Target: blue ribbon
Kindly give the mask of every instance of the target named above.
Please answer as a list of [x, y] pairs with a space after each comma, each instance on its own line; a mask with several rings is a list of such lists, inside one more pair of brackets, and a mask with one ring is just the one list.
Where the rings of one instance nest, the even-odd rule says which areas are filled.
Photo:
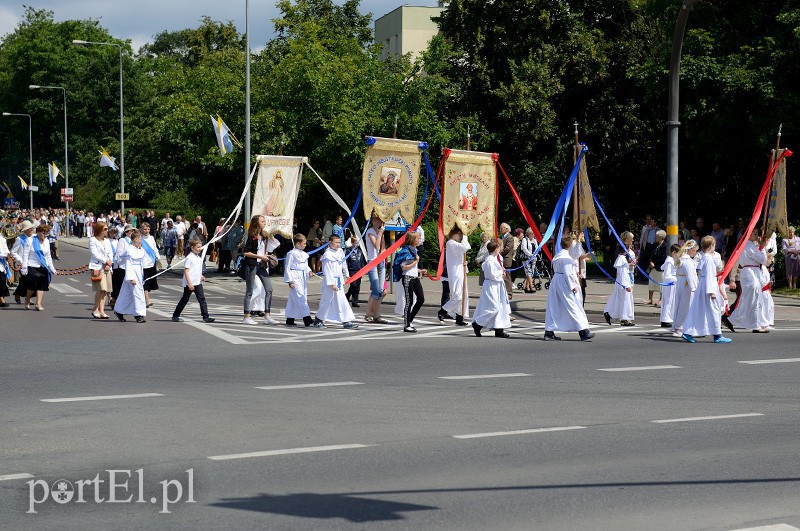
[[6, 276], [7, 280], [12, 278], [12, 274], [11, 269], [5, 257], [0, 257], [0, 265], [2, 265], [5, 271]]
[[157, 264], [157, 261], [155, 252], [144, 238], [142, 238], [142, 245], [145, 251], [149, 256], [154, 263], [154, 265]]
[[617, 281], [615, 277], [611, 275], [599, 264], [597, 260], [589, 242], [590, 238], [589, 235], [588, 228], [585, 228], [584, 231], [585, 241], [587, 249], [593, 261], [601, 272], [609, 279], [623, 287], [627, 288], [629, 286], [625, 286]]
[[41, 247], [38, 237], [34, 237], [32, 245], [38, 259], [42, 267], [44, 267], [47, 269], [48, 279], [48, 285], [52, 279], [52, 274], [50, 270], [47, 266], [46, 259]]

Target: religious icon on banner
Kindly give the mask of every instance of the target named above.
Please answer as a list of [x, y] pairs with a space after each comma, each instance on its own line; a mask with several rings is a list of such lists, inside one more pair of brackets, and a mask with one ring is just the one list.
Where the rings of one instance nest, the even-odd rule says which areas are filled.
[[367, 147], [362, 174], [364, 216], [369, 219], [373, 213], [386, 223], [399, 213], [405, 219], [414, 219], [417, 207], [416, 201], [421, 158], [420, 143], [415, 141], [372, 137], [367, 137]]
[[380, 194], [385, 195], [397, 195], [401, 170], [400, 168], [390, 167], [382, 167], [379, 189]]
[[258, 173], [251, 215], [263, 215], [267, 220], [266, 230], [273, 234], [278, 233], [289, 238], [293, 237], [292, 229], [294, 212], [300, 185], [303, 164], [308, 160], [304, 157], [272, 156], [258, 155]]
[[468, 182], [470, 183], [460, 183], [460, 190], [461, 198], [459, 202], [459, 210], [469, 210], [467, 211], [477, 210], [478, 201], [476, 193], [477, 191], [477, 183]]
[[442, 208], [442, 222], [445, 233], [457, 225], [466, 236], [475, 231], [479, 226], [491, 234], [496, 234], [496, 208], [497, 176], [494, 155], [490, 153], [454, 150], [445, 150], [446, 155], [444, 173]]

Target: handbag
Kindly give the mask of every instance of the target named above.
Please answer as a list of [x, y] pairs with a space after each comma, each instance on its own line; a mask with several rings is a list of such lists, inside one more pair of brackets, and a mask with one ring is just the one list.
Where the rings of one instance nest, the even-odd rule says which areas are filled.
[[278, 259], [276, 255], [270, 254], [267, 255], [268, 259], [268, 266], [269, 268], [273, 268], [277, 267], [278, 263]]
[[91, 277], [90, 277], [92, 282], [98, 282], [102, 281], [104, 276], [103, 271], [103, 269], [98, 269], [96, 270], [90, 270], [91, 272]]

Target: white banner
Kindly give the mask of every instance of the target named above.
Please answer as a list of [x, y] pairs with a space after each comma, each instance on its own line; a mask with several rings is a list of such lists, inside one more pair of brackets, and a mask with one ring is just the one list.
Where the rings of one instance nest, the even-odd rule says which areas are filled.
[[278, 233], [290, 239], [293, 235], [292, 231], [294, 212], [299, 191], [303, 165], [307, 162], [307, 158], [303, 157], [271, 156], [258, 155], [258, 175], [252, 207], [252, 216], [263, 215], [266, 219], [266, 229], [272, 234]]

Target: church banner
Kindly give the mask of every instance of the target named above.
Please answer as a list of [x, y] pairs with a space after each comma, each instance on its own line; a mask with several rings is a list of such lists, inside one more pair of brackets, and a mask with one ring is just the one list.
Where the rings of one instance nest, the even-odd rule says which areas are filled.
[[475, 231], [479, 226], [491, 235], [496, 235], [497, 172], [493, 154], [472, 151], [450, 150], [449, 155], [445, 161], [442, 204], [442, 226], [445, 233], [457, 225], [466, 236]]
[[421, 159], [421, 153], [418, 142], [414, 141], [374, 137], [367, 137], [367, 147], [362, 174], [364, 215], [368, 220], [373, 212], [384, 222], [392, 220], [398, 213], [408, 222], [414, 219], [417, 207], [416, 200]]
[[304, 157], [273, 156], [257, 155], [258, 175], [252, 207], [252, 216], [263, 215], [266, 219], [266, 229], [272, 234], [280, 234], [288, 238], [292, 238], [292, 231], [294, 212], [299, 191], [303, 166], [308, 160]]
[[[775, 173], [768, 200], [768, 210], [766, 232], [768, 236], [777, 231], [784, 236], [788, 235], [786, 195], [787, 178], [786, 171], [786, 158], [780, 159], [780, 161]], [[779, 149], [775, 157], [780, 156], [786, 149]]]
[[586, 228], [590, 228], [599, 233], [599, 224], [590, 186], [588, 176], [586, 164], [586, 157], [582, 157], [580, 164], [578, 178], [576, 182], [578, 202], [578, 227], [572, 227], [578, 232], [582, 232]]

